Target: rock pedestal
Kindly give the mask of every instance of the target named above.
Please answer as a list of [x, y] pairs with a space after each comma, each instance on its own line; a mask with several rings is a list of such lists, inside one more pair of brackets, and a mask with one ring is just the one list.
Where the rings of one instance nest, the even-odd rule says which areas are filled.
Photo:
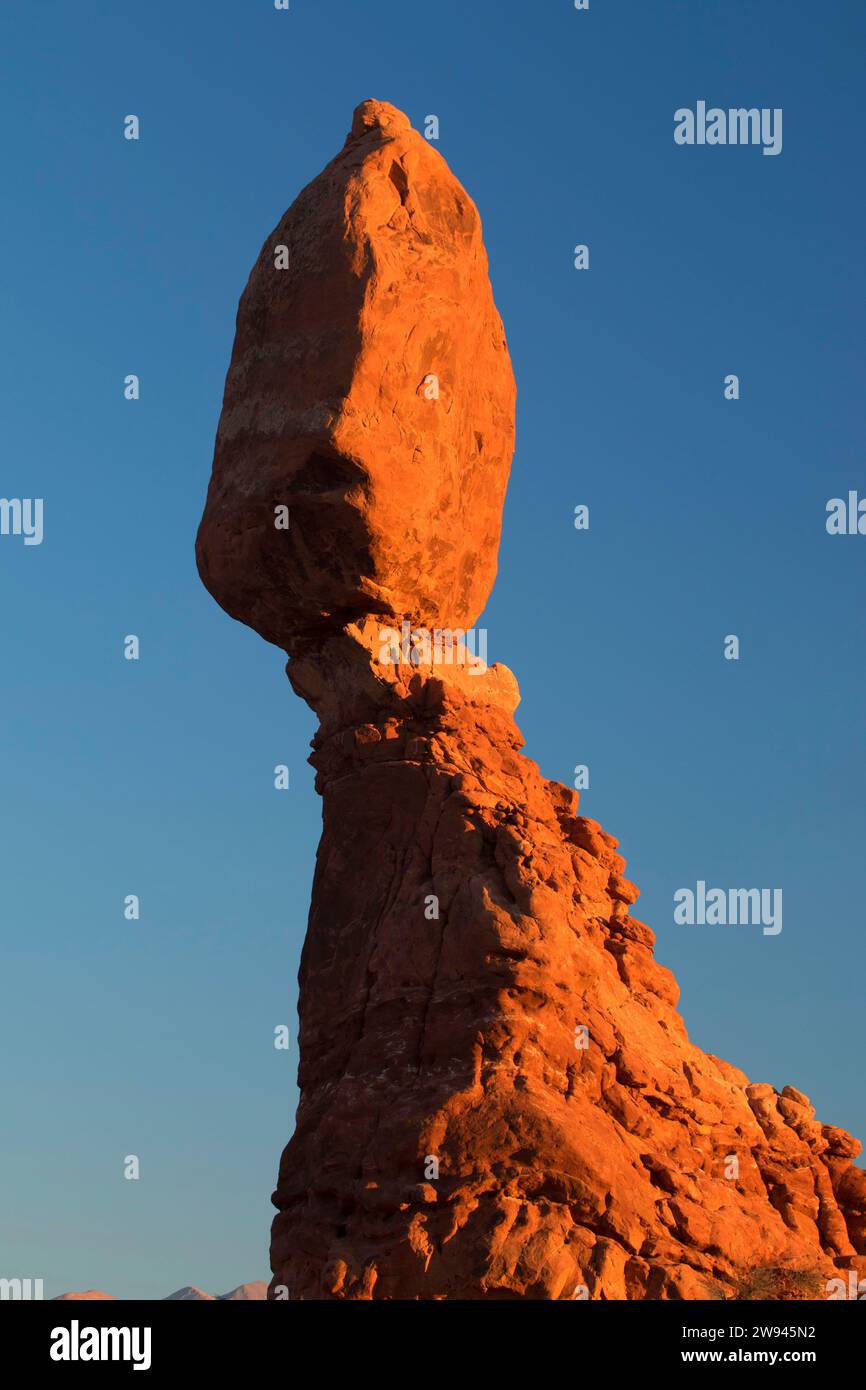
[[[263, 248], [242, 300], [198, 554], [202, 579], [224, 608], [288, 651], [290, 681], [321, 719], [312, 757], [325, 815], [300, 974], [300, 1106], [274, 1195], [271, 1294], [296, 1299], [688, 1299], [737, 1296], [826, 1297], [828, 1280], [852, 1270], [866, 1277], [866, 1174], [852, 1164], [860, 1145], [842, 1130], [818, 1122], [807, 1098], [790, 1086], [778, 1092], [692, 1045], [677, 1010], [677, 983], [653, 957], [654, 933], [630, 911], [638, 895], [613, 837], [579, 813], [576, 793], [539, 775], [514, 724], [518, 685], [505, 666], [481, 669], [460, 644], [490, 593], [513, 439], [514, 384], [474, 206], [439, 156], [392, 106], [363, 103], [342, 152], [300, 196]], [[412, 652], [387, 629], [404, 621], [424, 632]], [[289, 508], [289, 529], [274, 526], [279, 507]]]

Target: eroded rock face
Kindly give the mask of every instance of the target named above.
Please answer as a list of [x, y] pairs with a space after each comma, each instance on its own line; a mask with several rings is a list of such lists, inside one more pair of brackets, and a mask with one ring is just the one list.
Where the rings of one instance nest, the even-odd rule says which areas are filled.
[[[204, 577], [223, 605], [290, 651], [289, 679], [321, 719], [312, 757], [325, 815], [301, 968], [299, 1116], [280, 1166], [272, 1240], [272, 1296], [300, 1299], [700, 1298], [737, 1295], [755, 1266], [769, 1266], [779, 1296], [822, 1296], [838, 1270], [866, 1272], [866, 1175], [851, 1164], [860, 1147], [845, 1131], [817, 1122], [807, 1098], [789, 1086], [779, 1093], [691, 1044], [677, 1010], [677, 983], [653, 955], [654, 933], [630, 913], [637, 896], [614, 838], [578, 812], [578, 797], [527, 760], [513, 716], [520, 695], [510, 671], [384, 656], [380, 628], [390, 612], [461, 628], [476, 614], [489, 586], [511, 444], [511, 379], [471, 203], [393, 107], [364, 103], [344, 152], [298, 201], [286, 222], [299, 263], [326, 280], [336, 264], [359, 267], [326, 314], [303, 284], [269, 307], [263, 258], [244, 297], [200, 548]], [[432, 234], [450, 321], [434, 340], [468, 390], [470, 354], [480, 354], [476, 396], [452, 400], [453, 425], [405, 394], [433, 364], [429, 347], [414, 355], [435, 314], [427, 236]], [[271, 551], [263, 519], [279, 487], [306, 511], [295, 546]], [[327, 456], [360, 461], [364, 481], [316, 491], [309, 450], [321, 426]], [[437, 462], [432, 471], [406, 472], [405, 440]], [[458, 478], [466, 477], [478, 506], [459, 512]], [[348, 550], [335, 553], [337, 519], [347, 518]], [[411, 190], [395, 200], [394, 154]], [[391, 525], [396, 509], [416, 518], [404, 536]], [[426, 542], [419, 518], [437, 497]]]
[[[576, 792], [544, 779], [522, 750], [500, 669], [457, 686], [445, 670], [381, 669], [374, 653], [362, 682], [363, 634], [356, 630], [330, 642], [323, 653], [322, 698], [328, 711], [311, 757], [324, 801], [324, 826], [301, 970], [301, 1097], [296, 1131], [281, 1160], [272, 1246], [273, 1281], [295, 1298], [704, 1298], [741, 1295], [756, 1267], [769, 1266], [777, 1296], [826, 1297], [828, 1280], [851, 1268], [866, 1276], [866, 1174], [851, 1164], [861, 1145], [842, 1130], [817, 1122], [807, 1098], [791, 1087], [750, 1086], [743, 1072], [691, 1044], [677, 1009], [678, 988], [670, 971], [653, 959], [654, 932], [631, 914], [639, 890], [628, 880], [616, 840], [579, 812]], [[351, 670], [359, 699], [358, 717], [347, 721], [345, 673], [326, 688], [327, 673]]]
[[[265, 243], [242, 296], [217, 437], [212, 480], [196, 547], [203, 583], [226, 610], [290, 652], [298, 650], [309, 636], [371, 612], [405, 616], [419, 623], [468, 627], [479, 617], [494, 581], [503, 500], [513, 450], [515, 385], [500, 318], [493, 301], [477, 209], [436, 151], [393, 106], [371, 100], [358, 107], [343, 150], [300, 195]], [[289, 507], [289, 532], [275, 527], [275, 507]]]

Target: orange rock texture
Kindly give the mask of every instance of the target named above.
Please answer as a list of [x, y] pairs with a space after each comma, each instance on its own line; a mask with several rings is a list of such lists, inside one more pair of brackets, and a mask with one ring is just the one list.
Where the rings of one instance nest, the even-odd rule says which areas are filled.
[[[463, 662], [464, 648], [388, 648], [381, 631], [393, 619], [461, 629], [475, 620], [490, 590], [513, 437], [514, 380], [488, 281], [477, 211], [441, 159], [392, 106], [364, 102], [342, 152], [298, 199], [264, 247], [243, 297], [198, 553], [202, 577], [222, 606], [289, 652], [288, 677], [321, 719], [312, 756], [325, 815], [300, 974], [300, 1101], [295, 1132], [281, 1158], [272, 1237], [272, 1296], [300, 1299], [694, 1299], [738, 1296], [758, 1268], [782, 1297], [825, 1296], [827, 1281], [850, 1269], [866, 1276], [866, 1174], [852, 1164], [861, 1146], [843, 1130], [818, 1122], [807, 1098], [789, 1085], [779, 1092], [691, 1044], [677, 1009], [677, 982], [653, 957], [654, 933], [630, 911], [638, 895], [613, 837], [579, 813], [577, 793], [540, 776], [512, 719], [520, 694], [508, 668]], [[275, 530], [271, 517], [280, 502], [291, 506], [290, 530]], [[274, 243], [290, 246], [289, 271], [274, 268]], [[417, 393], [429, 374], [440, 382], [439, 399]]]
[[[217, 438], [212, 480], [196, 551], [204, 584], [227, 611], [287, 650], [369, 613], [461, 627], [477, 619], [493, 585], [504, 495], [513, 448], [515, 387], [502, 324], [493, 302], [478, 211], [439, 155], [398, 110], [377, 101], [359, 106], [343, 150], [300, 195], [263, 246], [241, 301]], [[291, 544], [274, 522], [279, 505], [290, 508]]]

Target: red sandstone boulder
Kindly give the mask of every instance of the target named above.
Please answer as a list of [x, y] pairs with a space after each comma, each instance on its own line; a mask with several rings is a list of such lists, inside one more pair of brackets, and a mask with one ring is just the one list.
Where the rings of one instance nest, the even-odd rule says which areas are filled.
[[[305, 637], [369, 613], [402, 617], [431, 626], [470, 627], [484, 607], [495, 577], [502, 505], [513, 451], [515, 385], [502, 325], [492, 297], [478, 211], [441, 157], [394, 106], [370, 100], [358, 107], [344, 148], [296, 200], [262, 248], [240, 303], [210, 486], [196, 549], [201, 578], [223, 608], [290, 652], [298, 650]], [[289, 508], [289, 530], [274, 526], [278, 506]], [[284, 253], [287, 269], [274, 264]]]

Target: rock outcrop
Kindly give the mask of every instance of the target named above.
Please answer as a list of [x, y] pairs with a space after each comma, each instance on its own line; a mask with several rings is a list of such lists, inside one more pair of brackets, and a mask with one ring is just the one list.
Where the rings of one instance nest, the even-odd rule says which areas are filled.
[[[391, 106], [364, 102], [342, 152], [295, 202], [263, 249], [243, 297], [198, 553], [201, 576], [221, 605], [287, 651], [289, 680], [320, 717], [312, 755], [324, 818], [300, 977], [300, 1106], [274, 1195], [272, 1296], [300, 1299], [686, 1299], [745, 1296], [757, 1270], [776, 1297], [822, 1296], [839, 1270], [866, 1273], [866, 1174], [851, 1163], [860, 1146], [843, 1130], [818, 1122], [807, 1098], [789, 1085], [779, 1092], [691, 1044], [677, 1009], [677, 983], [653, 955], [654, 933], [631, 913], [637, 896], [615, 839], [579, 812], [576, 792], [540, 776], [513, 721], [519, 690], [507, 667], [485, 667], [461, 642], [493, 584], [500, 509], [511, 459], [514, 389], [507, 351], [489, 287], [477, 212], [442, 160]], [[289, 271], [275, 269], [274, 245], [289, 245]], [[291, 508], [288, 531], [272, 524], [281, 503]], [[430, 376], [439, 383], [438, 399], [417, 390]]]

